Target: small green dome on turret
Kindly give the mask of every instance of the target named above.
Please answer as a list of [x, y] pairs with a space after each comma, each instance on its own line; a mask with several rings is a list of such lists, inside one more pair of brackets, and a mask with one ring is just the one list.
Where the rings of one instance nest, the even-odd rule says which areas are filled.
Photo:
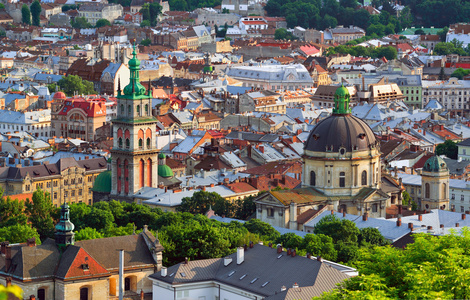
[[446, 164], [444, 160], [440, 157], [436, 155], [434, 155], [425, 162], [423, 169], [423, 171], [432, 172], [436, 172], [447, 171], [448, 169]]
[[350, 95], [348, 90], [343, 84], [337, 89], [336, 90], [335, 95], [335, 99], [341, 97], [345, 97]]
[[111, 192], [112, 180], [112, 175], [111, 170], [100, 173], [96, 178], [92, 190], [95, 192], [109, 193]]
[[158, 175], [161, 177], [166, 178], [173, 177], [174, 175], [172, 169], [167, 165], [159, 165], [158, 168]]
[[335, 104], [333, 110], [333, 114], [338, 115], [346, 115], [351, 113], [351, 110], [349, 106], [350, 96], [350, 94], [347, 88], [342, 84], [341, 87], [337, 88], [335, 93], [334, 100]]
[[70, 209], [67, 203], [62, 204], [61, 212], [61, 216], [60, 221], [56, 224], [55, 228], [57, 232], [66, 233], [66, 232], [70, 232], [74, 230], [74, 224], [70, 221], [69, 216]]
[[165, 159], [166, 157], [164, 153], [160, 152], [158, 155], [158, 158], [161, 159]]

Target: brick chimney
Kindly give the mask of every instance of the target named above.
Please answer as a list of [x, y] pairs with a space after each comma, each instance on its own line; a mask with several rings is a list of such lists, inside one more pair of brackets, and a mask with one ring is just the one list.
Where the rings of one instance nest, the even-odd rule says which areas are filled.
[[283, 246], [279, 245], [277, 247], [277, 253], [282, 253], [282, 247]]
[[34, 237], [27, 240], [27, 246], [30, 247], [35, 247], [36, 245], [36, 238]]
[[413, 230], [413, 223], [409, 222], [411, 223], [408, 223], [408, 228], [412, 230]]
[[401, 218], [398, 218], [396, 223], [399, 228], [402, 224], [402, 222]]
[[455, 227], [459, 227], [459, 223], [457, 223], [456, 222]]
[[10, 277], [6, 277], [6, 287], [12, 286], [11, 285], [12, 278]]
[[363, 216], [363, 221], [367, 221], [368, 219], [368, 213], [364, 213]]
[[418, 220], [421, 221], [422, 221], [422, 215], [420, 215], [422, 214], [418, 215]]
[[264, 146], [262, 145], [259, 146], [259, 151], [262, 153], [264, 153]]
[[36, 300], [36, 299], [35, 295], [30, 295], [29, 300]]

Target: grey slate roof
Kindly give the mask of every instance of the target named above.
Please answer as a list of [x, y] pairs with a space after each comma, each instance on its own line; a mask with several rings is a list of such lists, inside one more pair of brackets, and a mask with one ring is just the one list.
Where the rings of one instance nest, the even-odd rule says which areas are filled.
[[[162, 277], [160, 272], [153, 274], [151, 278], [171, 284], [176, 284], [196, 282], [211, 280], [222, 283], [260, 295], [264, 297], [273, 296], [280, 292], [282, 286], [292, 287], [296, 282], [303, 291], [305, 287], [305, 292], [309, 291], [313, 294], [308, 293], [294, 299], [309, 299], [314, 296], [320, 296], [322, 292], [328, 291], [336, 287], [336, 284], [350, 277], [349, 276], [323, 262], [299, 256], [291, 257], [285, 252], [278, 254], [275, 249], [260, 245], [254, 245], [253, 248], [249, 248], [244, 253], [244, 262], [239, 265], [237, 263], [237, 252], [228, 256], [233, 261], [224, 267], [224, 258], [189, 261], [187, 264], [181, 263], [168, 268], [166, 277]], [[289, 297], [276, 297], [266, 299], [291, 299]]]

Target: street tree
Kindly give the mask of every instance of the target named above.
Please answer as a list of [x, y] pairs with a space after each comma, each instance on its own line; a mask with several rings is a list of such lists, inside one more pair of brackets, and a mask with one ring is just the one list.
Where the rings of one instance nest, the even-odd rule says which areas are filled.
[[42, 9], [41, 5], [38, 0], [36, 0], [31, 4], [30, 9], [32, 20], [32, 25], [36, 26], [40, 26], [40, 14]]

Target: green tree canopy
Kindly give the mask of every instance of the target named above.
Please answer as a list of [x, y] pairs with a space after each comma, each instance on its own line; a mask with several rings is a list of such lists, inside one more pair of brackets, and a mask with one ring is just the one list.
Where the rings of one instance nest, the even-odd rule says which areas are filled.
[[96, 22], [95, 27], [98, 28], [106, 26], [111, 26], [111, 22], [110, 24], [109, 20], [105, 19], [100, 19]]
[[25, 208], [24, 203], [17, 199], [13, 200], [9, 197], [2, 197], [3, 193], [3, 189], [0, 189], [0, 227], [6, 227], [14, 225], [26, 225], [28, 219], [25, 213]]
[[457, 68], [451, 75], [451, 77], [455, 77], [461, 80], [470, 73], [470, 69]]
[[451, 140], [446, 140], [444, 143], [437, 145], [436, 150], [436, 154], [439, 155], [444, 155], [452, 159], [457, 159], [458, 157], [458, 148], [456, 143]]
[[140, 45], [145, 46], [149, 46], [151, 44], [151, 40], [149, 39], [145, 39], [141, 41], [140, 44]]
[[65, 94], [69, 96], [73, 96], [75, 91], [79, 94], [89, 95], [90, 94], [96, 94], [96, 91], [94, 90], [93, 83], [85, 80], [81, 80], [83, 79], [77, 75], [71, 75], [64, 77], [57, 82], [57, 83], [60, 88]]
[[328, 215], [323, 218], [315, 225], [314, 232], [316, 234], [323, 234], [332, 237], [334, 241], [340, 241], [356, 243], [358, 240], [359, 230], [356, 226], [354, 222], [345, 219], [341, 220], [334, 215]]
[[43, 240], [48, 237], [52, 238], [55, 230], [54, 225], [54, 215], [57, 209], [53, 205], [49, 193], [39, 189], [34, 192], [31, 200], [27, 199], [25, 205], [27, 210], [25, 210], [29, 217], [32, 227], [36, 229], [40, 236], [41, 240]]
[[29, 25], [31, 25], [31, 14], [30, 10], [26, 4], [23, 4], [21, 9], [22, 19], [22, 23]]
[[18, 224], [4, 227], [0, 227], [0, 241], [8, 241], [11, 243], [22, 243], [26, 242], [29, 238], [36, 238], [36, 243], [41, 245], [41, 240], [37, 230], [29, 225], [23, 225]]
[[87, 227], [85, 228], [75, 232], [75, 239], [76, 241], [87, 240], [102, 238], [104, 237], [104, 235], [94, 228]]
[[71, 20], [71, 24], [73, 28], [80, 29], [89, 28], [93, 27], [87, 20], [85, 17], [75, 17], [75, 18]]
[[32, 25], [36, 26], [40, 26], [40, 14], [42, 9], [41, 5], [38, 0], [36, 0], [31, 4], [30, 8], [32, 20]]
[[211, 206], [215, 213], [219, 215], [224, 215], [228, 217], [233, 215], [234, 208], [232, 203], [226, 200], [218, 194], [214, 192], [199, 191], [194, 193], [192, 197], [187, 197], [183, 198], [181, 204], [176, 210], [183, 212], [188, 212], [194, 214], [205, 214]]

